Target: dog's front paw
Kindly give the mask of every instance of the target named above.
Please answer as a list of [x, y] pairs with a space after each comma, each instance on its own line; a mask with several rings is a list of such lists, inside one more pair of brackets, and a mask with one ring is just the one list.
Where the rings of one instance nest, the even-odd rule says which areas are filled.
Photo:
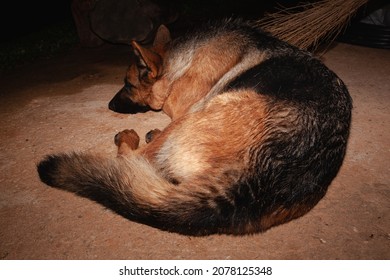
[[155, 130], [152, 130], [147, 133], [146, 133], [145, 137], [145, 141], [146, 143], [150, 143], [155, 137], [161, 133], [162, 132], [158, 129], [153, 129]]
[[126, 144], [133, 150], [137, 149], [139, 145], [140, 139], [140, 138], [136, 132], [132, 129], [130, 130], [126, 129], [116, 134], [114, 138], [115, 145], [119, 147], [118, 148], [124, 144]]

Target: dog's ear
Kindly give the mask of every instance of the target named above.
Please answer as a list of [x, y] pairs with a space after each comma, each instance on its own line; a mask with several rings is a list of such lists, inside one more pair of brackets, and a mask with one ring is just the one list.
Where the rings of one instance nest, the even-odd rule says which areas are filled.
[[162, 24], [158, 29], [151, 49], [144, 48], [136, 42], [132, 41], [131, 43], [134, 49], [134, 51], [138, 58], [141, 64], [147, 71], [147, 75], [149, 79], [154, 79], [161, 73], [162, 67], [162, 58], [164, 55], [168, 45], [171, 40], [171, 36], [169, 31], [167, 27]]
[[162, 59], [160, 55], [153, 51], [143, 47], [133, 40], [131, 43], [134, 49], [135, 54], [136, 54], [140, 61], [142, 67], [144, 67], [147, 71], [147, 75], [149, 79], [154, 79], [161, 73], [162, 67]]
[[153, 44], [153, 49], [158, 53], [162, 56], [165, 52], [168, 45], [171, 41], [171, 37], [170, 32], [168, 29], [165, 25], [160, 25], [160, 26], [157, 31], [156, 34]]

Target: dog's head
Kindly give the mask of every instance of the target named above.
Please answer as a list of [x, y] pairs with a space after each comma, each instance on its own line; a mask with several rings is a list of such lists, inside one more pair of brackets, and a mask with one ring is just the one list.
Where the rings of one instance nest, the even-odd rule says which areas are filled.
[[154, 84], [158, 81], [162, 74], [163, 70], [163, 61], [168, 45], [171, 40], [169, 31], [165, 26], [161, 26], [157, 31], [153, 46], [150, 48], [143, 47], [133, 40], [132, 44], [135, 56], [135, 60], [128, 68], [124, 81], [124, 86], [113, 98], [109, 103], [109, 109], [119, 113], [128, 113], [133, 114], [141, 112], [145, 112], [151, 109], [159, 110], [161, 107], [155, 105], [154, 95], [152, 93]]

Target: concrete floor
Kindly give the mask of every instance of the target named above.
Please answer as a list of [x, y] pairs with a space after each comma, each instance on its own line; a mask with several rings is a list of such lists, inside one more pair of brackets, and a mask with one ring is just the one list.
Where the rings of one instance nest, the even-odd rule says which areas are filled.
[[154, 128], [162, 128], [169, 123], [169, 119], [161, 113], [150, 112], [133, 116], [116, 114], [107, 109], [107, 103], [121, 86], [127, 63], [127, 47], [107, 46], [94, 50], [77, 49], [70, 54], [24, 66], [0, 77], [0, 259], [390, 259], [390, 51], [338, 44], [324, 56], [324, 62], [345, 81], [354, 100], [352, 131], [344, 165], [324, 198], [310, 213], [299, 219], [257, 235], [238, 237], [216, 235], [198, 238], [193, 238], [165, 232], [126, 220], [93, 202], [56, 189], [49, 188], [38, 180], [35, 165], [45, 154], [76, 150], [98, 151], [114, 156], [113, 135], [124, 128], [133, 128], [141, 135]]

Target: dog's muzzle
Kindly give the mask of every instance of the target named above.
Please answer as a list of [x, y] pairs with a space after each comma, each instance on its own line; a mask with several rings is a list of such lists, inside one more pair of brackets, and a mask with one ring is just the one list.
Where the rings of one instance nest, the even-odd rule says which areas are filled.
[[112, 99], [108, 104], [108, 108], [113, 111], [118, 113], [131, 114], [142, 113], [150, 110], [151, 108], [148, 106], [140, 105], [136, 103], [135, 103], [128, 97], [129, 93], [125, 87], [123, 87]]

